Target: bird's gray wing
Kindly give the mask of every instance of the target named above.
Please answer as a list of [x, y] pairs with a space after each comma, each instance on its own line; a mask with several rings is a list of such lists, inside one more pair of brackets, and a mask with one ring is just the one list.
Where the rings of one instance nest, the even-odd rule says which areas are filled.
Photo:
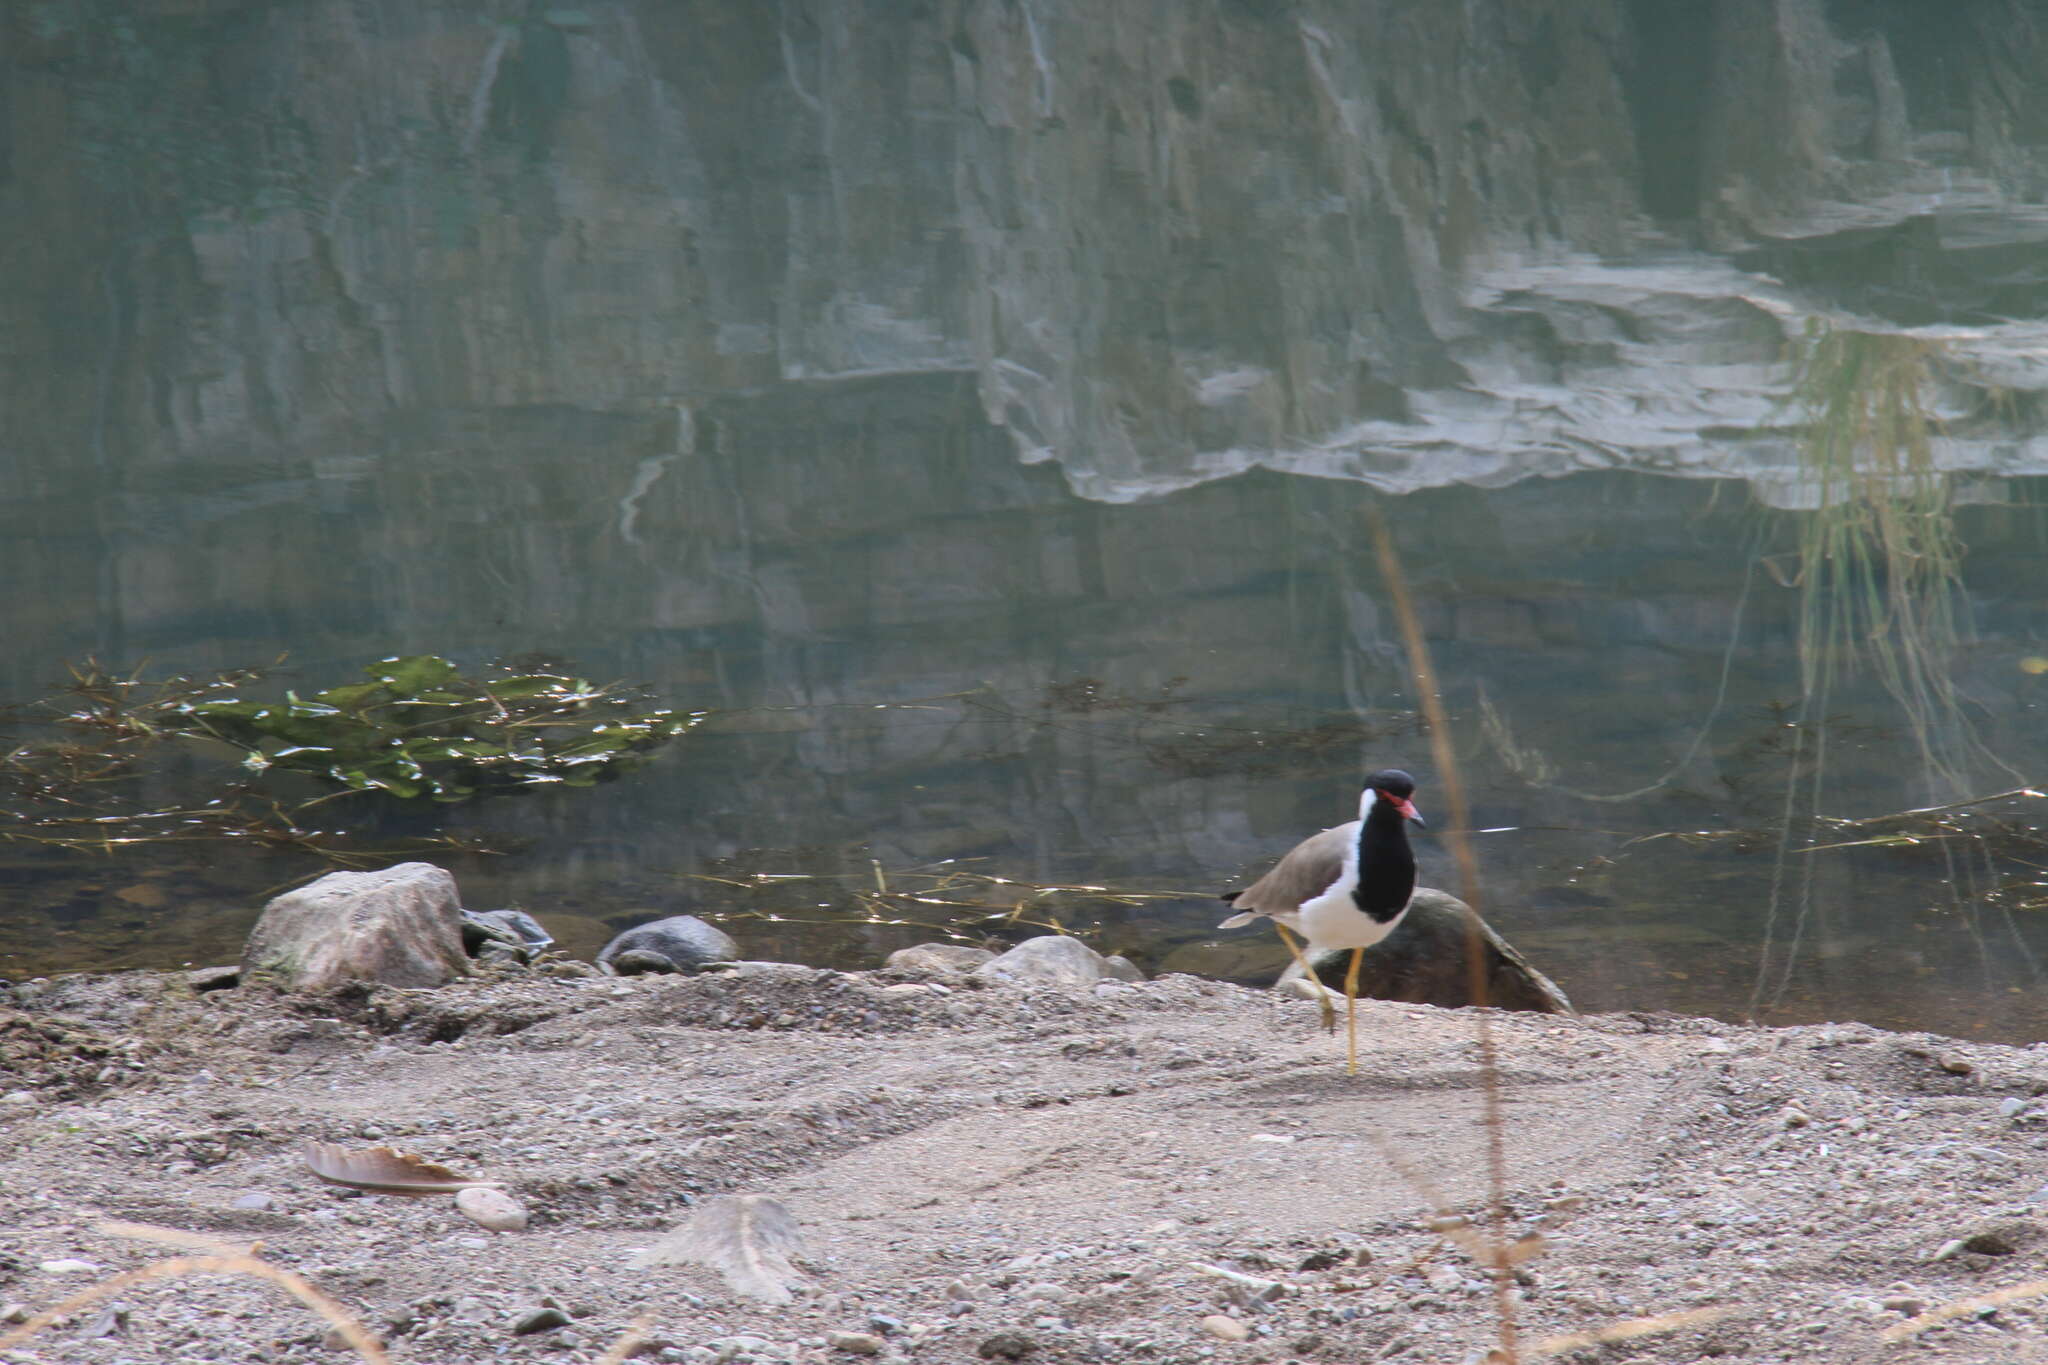
[[1357, 840], [1360, 824], [1353, 820], [1306, 838], [1285, 854], [1271, 870], [1232, 900], [1232, 909], [1260, 914], [1293, 913], [1301, 904], [1328, 889], [1341, 875], [1345, 850]]

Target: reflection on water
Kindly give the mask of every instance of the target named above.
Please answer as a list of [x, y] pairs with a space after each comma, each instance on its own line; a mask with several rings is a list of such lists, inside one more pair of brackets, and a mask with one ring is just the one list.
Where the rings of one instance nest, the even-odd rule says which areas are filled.
[[[2041, 299], [2042, 101], [2031, 43], [1962, 13], [1935, 35], [1898, 7], [1832, 4], [1803, 27], [1725, 24], [1648, 5], [1591, 6], [1587, 25], [1528, 28], [1522, 5], [1470, 5], [1468, 26], [1407, 25], [1376, 4], [1166, 8], [1158, 32], [1069, 4], [877, 8], [859, 25], [794, 4], [708, 11], [642, 0], [567, 9], [209, 0], [152, 9], [50, 0], [0, 14], [0, 209], [22, 227], [2, 242], [0, 577], [10, 587], [0, 697], [39, 694], [71, 659], [199, 671], [290, 659], [299, 683], [325, 686], [388, 654], [557, 654], [717, 719], [619, 785], [452, 811], [449, 829], [519, 847], [450, 861], [472, 906], [522, 905], [580, 954], [629, 921], [688, 907], [722, 919], [754, 954], [854, 966], [936, 933], [1002, 937], [1057, 922], [1156, 968], [1262, 980], [1280, 965], [1271, 940], [1215, 933], [1216, 901], [1305, 833], [1348, 816], [1361, 772], [1393, 763], [1441, 792], [1364, 526], [1382, 498], [1446, 688], [1496, 924], [1584, 1007], [1842, 1018], [2011, 1038], [2041, 1037], [2038, 799], [2019, 795], [1901, 826], [1834, 824], [2000, 792], [2045, 775]], [[0, 974], [223, 959], [300, 861], [193, 845], [79, 857], [0, 841]], [[1892, 502], [1827, 495], [1797, 436], [1788, 348], [1814, 319], [1863, 341], [1842, 355], [1942, 355], [1915, 384], [1934, 541], [1908, 543]], [[1888, 667], [1867, 641], [1904, 623], [1919, 637]], [[1834, 631], [1813, 628], [1819, 583], [1843, 586]], [[1869, 516], [1833, 542], [1809, 534], [1840, 506]], [[1421, 846], [1425, 881], [1450, 874], [1435, 837]]]
[[[941, 933], [1000, 940], [1049, 923], [1086, 933], [1148, 967], [1263, 980], [1282, 960], [1264, 935], [1215, 933], [1216, 901], [1302, 834], [1348, 816], [1361, 768], [1398, 761], [1419, 774], [1423, 809], [1439, 788], [1369, 556], [1363, 488], [1256, 475], [1129, 507], [1086, 503], [1043, 474], [1000, 464], [998, 495], [942, 484], [951, 456], [940, 440], [930, 480], [893, 481], [894, 453], [820, 491], [767, 446], [694, 461], [690, 480], [643, 489], [632, 543], [599, 495], [496, 570], [422, 546], [443, 577], [438, 612], [382, 637], [394, 648], [518, 645], [573, 653], [591, 675], [647, 678], [681, 705], [728, 708], [646, 770], [599, 790], [451, 809], [447, 828], [525, 844], [512, 854], [452, 861], [471, 906], [522, 905], [579, 954], [633, 920], [688, 908], [720, 918], [751, 953], [853, 967]], [[1845, 1018], [2022, 1038], [2038, 1028], [2038, 801], [2023, 795], [1916, 823], [1843, 828], [1810, 817], [1885, 815], [1929, 800], [1913, 736], [1879, 679], [1845, 675], [1825, 718], [1800, 717], [1798, 592], [1752, 567], [1796, 537], [1796, 519], [1699, 484], [1612, 475], [1410, 495], [1390, 506], [1448, 694], [1496, 924], [1588, 1009], [1670, 1009], [1782, 1019]], [[9, 849], [4, 972], [205, 961], [230, 957], [267, 891], [311, 867], [200, 848], [68, 861]], [[1963, 509], [1977, 634], [1954, 670], [2004, 762], [2039, 771], [2038, 577], [2013, 571], [2038, 553], [2033, 524], [2010, 508]], [[305, 685], [353, 671], [335, 652], [367, 642], [296, 600], [324, 585], [277, 575], [260, 588], [269, 608], [186, 640], [187, 616], [152, 628], [144, 648], [164, 666], [209, 664], [289, 645]], [[585, 612], [518, 611], [519, 629], [464, 607], [497, 594], [540, 601], [568, 586], [587, 594]], [[242, 526], [269, 547], [318, 540], [326, 516], [303, 504]], [[704, 624], [661, 628], [662, 602], [702, 589]], [[407, 460], [363, 478], [366, 504], [422, 476]], [[1441, 838], [1422, 836], [1424, 882], [1450, 884]], [[1046, 884], [1183, 895], [1123, 901]], [[223, 536], [209, 552], [232, 560], [248, 546]], [[747, 495], [749, 483], [790, 491], [774, 501]], [[566, 476], [539, 460], [521, 478]], [[420, 536], [402, 517], [379, 535]]]

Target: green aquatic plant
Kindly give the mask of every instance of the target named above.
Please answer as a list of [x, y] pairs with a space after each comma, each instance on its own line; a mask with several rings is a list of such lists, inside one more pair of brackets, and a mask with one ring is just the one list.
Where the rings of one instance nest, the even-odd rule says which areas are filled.
[[1900, 708], [1920, 758], [1931, 797], [1948, 800], [1965, 795], [1989, 753], [1977, 738], [1951, 671], [1962, 642], [1958, 601], [1965, 548], [1956, 530], [1950, 478], [1934, 458], [1940, 426], [1930, 404], [1948, 357], [1941, 342], [1924, 338], [1828, 326], [1815, 321], [1802, 340], [1793, 397], [1801, 418], [1798, 452], [1813, 509], [1801, 518], [1795, 576], [1800, 595], [1799, 644], [1803, 692], [1810, 698], [1825, 698], [1848, 666], [1865, 663]]
[[[124, 846], [184, 842], [225, 842], [314, 853], [329, 861], [360, 865], [426, 850], [489, 851], [475, 841], [422, 828], [392, 847], [370, 846], [343, 816], [315, 810], [341, 798], [355, 798], [358, 825], [382, 812], [429, 812], [472, 799], [556, 788], [585, 788], [624, 774], [706, 717], [651, 706], [644, 692], [617, 684], [595, 685], [558, 666], [498, 665], [473, 678], [435, 655], [385, 659], [366, 668], [367, 680], [267, 702], [245, 699], [276, 667], [160, 677], [110, 671], [92, 660], [71, 666], [69, 682], [41, 701], [0, 710], [0, 840], [107, 853]], [[198, 740], [240, 760], [228, 775], [176, 766], [167, 741]], [[333, 790], [309, 797], [308, 780]]]
[[436, 655], [385, 659], [364, 669], [370, 680], [267, 703], [223, 697], [181, 701], [160, 714], [156, 724], [170, 733], [220, 742], [241, 751], [248, 770], [296, 770], [349, 791], [380, 791], [403, 800], [424, 799], [447, 803], [552, 786], [586, 787], [617, 777], [699, 723], [705, 714], [641, 708], [646, 698], [616, 685], [597, 686], [565, 673], [518, 671], [501, 666], [475, 679]]

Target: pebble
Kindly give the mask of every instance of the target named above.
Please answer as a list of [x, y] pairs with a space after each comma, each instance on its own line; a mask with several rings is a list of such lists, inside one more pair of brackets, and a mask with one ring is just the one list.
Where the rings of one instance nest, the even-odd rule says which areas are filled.
[[998, 1360], [1021, 1360], [1038, 1348], [1036, 1339], [1025, 1333], [1013, 1330], [994, 1333], [982, 1341], [977, 1348], [977, 1354], [985, 1359]]
[[885, 1341], [880, 1335], [865, 1332], [831, 1331], [826, 1334], [827, 1344], [835, 1349], [857, 1355], [877, 1355], [884, 1349]]
[[522, 1336], [549, 1331], [568, 1325], [571, 1320], [568, 1315], [558, 1308], [543, 1306], [537, 1306], [517, 1312], [508, 1321], [507, 1325], [512, 1334]]
[[1247, 1325], [1235, 1319], [1222, 1315], [1210, 1315], [1201, 1319], [1201, 1327], [1212, 1336], [1225, 1341], [1243, 1341], [1249, 1338], [1250, 1330]]
[[477, 1225], [494, 1232], [523, 1231], [528, 1225], [528, 1211], [516, 1200], [499, 1190], [482, 1187], [470, 1187], [457, 1192], [454, 1200], [455, 1206], [464, 1216]]
[[102, 1269], [98, 1264], [78, 1258], [64, 1258], [43, 1261], [38, 1264], [39, 1270], [52, 1274], [99, 1273]]

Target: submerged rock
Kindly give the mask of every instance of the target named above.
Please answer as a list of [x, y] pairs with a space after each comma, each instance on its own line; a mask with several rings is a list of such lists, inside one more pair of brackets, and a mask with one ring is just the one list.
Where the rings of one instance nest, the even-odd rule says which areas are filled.
[[353, 981], [405, 987], [432, 987], [470, 971], [462, 943], [460, 906], [455, 881], [445, 869], [413, 861], [375, 872], [335, 872], [269, 901], [247, 941], [240, 966], [244, 980], [257, 973], [268, 973], [295, 990], [319, 991]]
[[[1385, 939], [1362, 953], [1358, 992], [1361, 998], [1450, 1007], [1473, 1005], [1467, 955], [1470, 927], [1476, 926], [1485, 960], [1486, 1004], [1501, 1009], [1546, 1013], [1575, 1013], [1567, 997], [1460, 900], [1441, 891], [1418, 888], [1402, 921]], [[1319, 953], [1313, 965], [1323, 984], [1341, 993], [1350, 958], [1348, 950]], [[1280, 979], [1279, 985], [1312, 994], [1297, 966], [1290, 966]]]
[[1126, 973], [1137, 970], [1126, 962], [1120, 969], [1114, 960], [1107, 959], [1079, 939], [1064, 935], [1047, 935], [1024, 941], [971, 972], [968, 979], [986, 984], [1012, 984], [1063, 987], [1088, 987], [1105, 980], [1130, 980]]
[[612, 975], [627, 975], [659, 969], [646, 954], [650, 954], [671, 964], [665, 970], [692, 973], [714, 963], [737, 961], [739, 955], [738, 944], [723, 931], [693, 915], [677, 915], [630, 928], [615, 936], [596, 956], [599, 969]]

